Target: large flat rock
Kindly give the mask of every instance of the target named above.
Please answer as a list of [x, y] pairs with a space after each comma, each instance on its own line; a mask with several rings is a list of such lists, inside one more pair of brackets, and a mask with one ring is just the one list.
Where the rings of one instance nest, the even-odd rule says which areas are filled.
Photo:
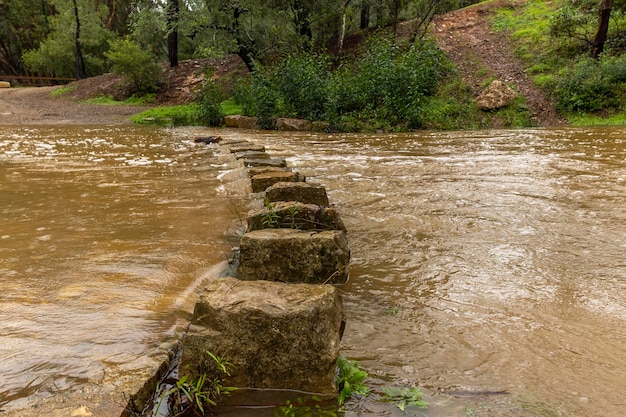
[[325, 207], [312, 204], [304, 204], [297, 202], [280, 202], [266, 204], [261, 210], [254, 210], [250, 212], [247, 219], [248, 231], [272, 228], [286, 228], [302, 230], [339, 230], [346, 231], [346, 228], [337, 211], [334, 207]]
[[306, 204], [313, 204], [321, 206], [328, 206], [330, 205], [326, 190], [322, 185], [303, 182], [278, 182], [265, 189], [266, 197], [269, 202], [288, 201], [294, 201]]
[[252, 191], [256, 193], [265, 191], [269, 187], [280, 182], [304, 182], [306, 178], [297, 172], [283, 171], [269, 171], [267, 172], [257, 174], [251, 177], [251, 181]]
[[335, 367], [339, 352], [340, 333], [343, 317], [343, 307], [339, 292], [335, 287], [327, 285], [288, 284], [264, 281], [242, 281], [232, 278], [222, 278], [209, 283], [196, 304], [191, 326], [182, 343], [181, 372], [192, 376], [204, 373], [215, 374], [215, 362], [205, 353], [209, 351], [230, 361], [234, 365], [230, 370], [231, 376], [224, 381], [225, 386], [285, 389], [336, 395], [335, 378]]
[[265, 229], [248, 232], [242, 238], [240, 244], [240, 262], [237, 272], [237, 278], [245, 280], [261, 280], [302, 283], [323, 283], [342, 284], [348, 281], [350, 253], [346, 234], [342, 231], [336, 230], [319, 232], [290, 229]]
[[247, 159], [243, 159], [245, 167], [267, 167], [284, 168], [288, 166], [284, 158], [270, 158], [266, 159], [252, 158]]

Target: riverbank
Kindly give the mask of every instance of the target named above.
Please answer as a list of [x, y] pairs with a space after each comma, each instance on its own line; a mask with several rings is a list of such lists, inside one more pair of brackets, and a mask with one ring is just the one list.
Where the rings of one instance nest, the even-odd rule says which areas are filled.
[[78, 101], [70, 97], [50, 95], [56, 90], [63, 87], [56, 86], [52, 87], [37, 87], [0, 89], [0, 125], [36, 125], [93, 124], [105, 125], [130, 124], [129, 116], [150, 108], [146, 106], [135, 106], [122, 104], [110, 105], [92, 104]]
[[[230, 55], [220, 60], [196, 60], [182, 61], [177, 67], [164, 69], [165, 83], [157, 95], [153, 106], [138, 106], [122, 104], [106, 105], [89, 103], [87, 100], [102, 96], [123, 100], [130, 95], [124, 92], [122, 80], [110, 74], [72, 82], [65, 93], [53, 97], [49, 94], [60, 87], [0, 89], [0, 124], [128, 124], [130, 116], [155, 106], [170, 106], [190, 103], [194, 98], [194, 92], [201, 83], [208, 68], [215, 69], [214, 77], [234, 81], [237, 74], [245, 74], [245, 67], [238, 56]], [[472, 91], [472, 95], [478, 97], [488, 79], [498, 79], [507, 83], [523, 98], [533, 125], [543, 127], [562, 125], [568, 123], [556, 111], [554, 104], [546, 94], [536, 86], [525, 70], [523, 65], [513, 52], [515, 48], [506, 34], [492, 30], [490, 20], [498, 10], [505, 7], [520, 7], [524, 3], [516, 0], [498, 0], [478, 4], [436, 17], [431, 24], [432, 33], [439, 46], [454, 64], [460, 78]], [[510, 126], [500, 117], [492, 112], [485, 114], [482, 126], [499, 128]], [[397, 37], [408, 36], [412, 22], [408, 21], [400, 25]]]

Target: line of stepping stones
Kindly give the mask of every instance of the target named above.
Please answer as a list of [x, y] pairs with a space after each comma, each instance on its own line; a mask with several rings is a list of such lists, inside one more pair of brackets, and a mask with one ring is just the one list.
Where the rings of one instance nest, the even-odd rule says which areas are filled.
[[303, 175], [288, 168], [285, 159], [271, 157], [263, 146], [245, 141], [220, 142], [220, 148], [227, 152], [247, 170], [250, 178], [250, 192], [264, 202], [262, 209], [252, 210], [247, 217], [247, 229], [240, 242], [239, 264], [233, 277], [219, 278], [209, 283], [197, 301], [190, 327], [182, 342], [181, 374], [188, 374], [192, 377], [216, 372], [216, 363], [206, 352], [225, 357], [234, 366], [223, 385], [245, 388], [290, 390], [336, 396], [335, 373], [341, 335], [345, 324], [342, 299], [336, 286], [348, 281], [350, 255], [345, 227], [337, 211], [329, 202], [325, 187], [307, 182]]

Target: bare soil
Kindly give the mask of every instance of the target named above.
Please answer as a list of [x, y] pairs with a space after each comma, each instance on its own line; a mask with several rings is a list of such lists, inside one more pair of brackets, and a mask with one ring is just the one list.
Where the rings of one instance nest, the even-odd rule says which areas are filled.
[[[54, 96], [50, 93], [64, 86], [42, 87], [0, 88], [0, 125], [25, 125], [92, 124], [131, 124], [129, 117], [152, 107], [120, 104], [111, 105], [93, 104], [85, 101], [104, 95], [121, 101], [132, 95], [121, 78], [110, 74], [106, 74], [73, 82], [66, 86], [74, 89], [66, 93]], [[214, 78], [222, 78], [226, 79], [234, 74], [241, 74], [247, 71], [242, 61], [235, 54], [220, 60], [192, 60], [181, 62], [178, 67], [164, 69], [165, 83], [156, 98], [155, 106], [187, 104], [193, 100], [197, 87], [201, 85], [207, 71]]]
[[509, 7], [514, 8], [524, 4], [526, 0], [495, 0], [490, 2], [482, 3], [439, 16], [434, 19], [432, 28], [438, 44], [455, 64], [461, 77], [473, 90], [477, 96], [484, 87], [482, 83], [489, 77], [494, 77], [508, 84], [526, 99], [526, 104], [535, 123], [539, 126], [551, 126], [564, 124], [565, 120], [558, 115], [553, 102], [537, 87], [526, 73], [521, 62], [514, 54], [514, 47], [506, 33], [492, 30], [490, 20], [498, 8]]

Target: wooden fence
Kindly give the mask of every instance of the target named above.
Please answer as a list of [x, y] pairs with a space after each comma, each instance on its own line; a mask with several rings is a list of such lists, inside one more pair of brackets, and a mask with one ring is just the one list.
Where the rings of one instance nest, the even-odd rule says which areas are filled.
[[24, 75], [6, 75], [0, 74], [0, 81], [4, 81], [17, 80], [18, 82], [21, 80], [23, 81], [19, 83], [24, 85], [41, 86], [45, 86], [63, 84], [71, 82], [76, 80], [76, 78], [62, 77], [47, 77]]

